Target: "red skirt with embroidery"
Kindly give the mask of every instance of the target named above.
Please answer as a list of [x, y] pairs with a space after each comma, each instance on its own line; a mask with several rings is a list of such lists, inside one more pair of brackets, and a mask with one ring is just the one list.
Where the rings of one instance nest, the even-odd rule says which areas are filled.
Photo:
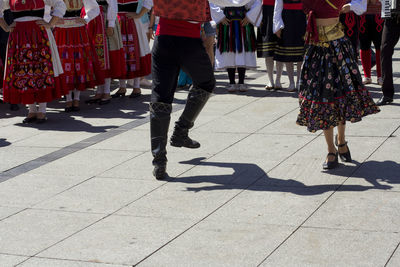
[[111, 36], [107, 36], [106, 31], [106, 13], [101, 5], [100, 8], [100, 14], [94, 19], [88, 23], [87, 28], [90, 39], [95, 50], [99, 61], [99, 71], [96, 71], [96, 77], [107, 78], [119, 78], [124, 76], [126, 72], [125, 67], [125, 58], [119, 27], [114, 28], [115, 33]]
[[68, 94], [71, 90], [75, 89], [83, 91], [87, 88], [92, 88], [97, 85], [104, 84], [104, 78], [101, 77], [97, 78], [95, 74], [95, 66], [98, 66], [97, 56], [93, 46], [89, 39], [86, 26], [79, 26], [75, 27], [71, 27], [67, 28], [57, 27], [54, 29], [54, 33], [64, 73], [60, 77], [62, 88], [62, 94]]
[[146, 76], [151, 73], [151, 54], [141, 54], [140, 51], [139, 34], [134, 20], [126, 16], [126, 13], [118, 13], [118, 17], [120, 25], [124, 51], [125, 55], [126, 69], [126, 75], [121, 79], [129, 79]]
[[16, 26], [9, 37], [8, 44], [8, 48], [5, 66], [5, 74], [3, 84], [3, 91], [4, 101], [13, 104], [27, 104], [48, 102], [61, 97], [59, 79], [54, 74], [52, 59], [52, 55], [48, 36], [44, 27], [39, 25], [34, 21], [27, 21], [25, 22], [16, 22]]

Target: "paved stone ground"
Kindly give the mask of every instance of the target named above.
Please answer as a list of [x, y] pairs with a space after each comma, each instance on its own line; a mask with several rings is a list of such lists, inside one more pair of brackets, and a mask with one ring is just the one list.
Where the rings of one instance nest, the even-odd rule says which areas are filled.
[[[83, 105], [80, 113], [63, 113], [63, 103], [50, 105], [47, 123], [41, 126], [20, 124], [26, 111], [10, 112], [7, 105], [0, 105], [0, 258], [0, 266], [141, 266], [400, 266], [400, 98], [400, 45], [394, 57], [396, 92], [394, 104], [383, 107], [381, 113], [365, 118], [362, 122], [348, 126], [348, 141], [355, 162], [351, 164], [342, 164], [335, 171], [323, 172], [320, 167], [327, 154], [322, 133], [312, 134], [295, 124], [298, 107], [296, 95], [285, 91], [268, 92], [263, 89], [266, 81], [264, 62], [259, 60], [259, 70], [247, 72], [250, 89], [247, 93], [229, 94], [225, 92], [226, 74], [217, 71], [218, 87], [198, 121], [191, 135], [203, 144], [198, 151], [168, 147], [170, 181], [164, 182], [156, 181], [151, 175], [151, 155], [149, 151], [149, 122], [148, 115], [149, 89], [143, 89], [144, 96], [137, 100], [126, 98], [117, 99], [107, 106]], [[179, 91], [176, 95], [174, 119], [180, 115], [187, 92]], [[381, 95], [379, 87], [373, 84], [369, 89], [376, 100]]]

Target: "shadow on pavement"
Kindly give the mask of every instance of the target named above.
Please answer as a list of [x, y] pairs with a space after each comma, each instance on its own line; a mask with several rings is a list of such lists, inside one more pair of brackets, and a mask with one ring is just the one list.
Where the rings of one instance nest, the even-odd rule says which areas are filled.
[[11, 143], [6, 140], [8, 139], [0, 138], [0, 147], [5, 147], [11, 145]]
[[[234, 189], [254, 191], [279, 192], [293, 193], [299, 195], [319, 195], [327, 192], [340, 191], [364, 191], [374, 189], [386, 190], [392, 188], [392, 186], [378, 183], [381, 181], [391, 184], [400, 184], [400, 165], [392, 161], [379, 162], [375, 161], [370, 161], [363, 164], [351, 178], [360, 178], [364, 179], [371, 184], [371, 186], [352, 184], [328, 184], [308, 186], [301, 182], [291, 179], [286, 180], [270, 177], [260, 167], [255, 164], [247, 163], [230, 163], [202, 161], [206, 158], [195, 158], [191, 160], [179, 162], [182, 164], [196, 165], [232, 169], [233, 174], [188, 176], [184, 177], [171, 178], [169, 182], [173, 183], [198, 184], [207, 183], [208, 185], [201, 187], [187, 187], [188, 191], [198, 192], [202, 191], [225, 190], [230, 190]], [[340, 175], [339, 172], [335, 173], [334, 170], [330, 172], [334, 175]], [[345, 168], [343, 164], [338, 168]], [[262, 180], [262, 183], [255, 183]]]

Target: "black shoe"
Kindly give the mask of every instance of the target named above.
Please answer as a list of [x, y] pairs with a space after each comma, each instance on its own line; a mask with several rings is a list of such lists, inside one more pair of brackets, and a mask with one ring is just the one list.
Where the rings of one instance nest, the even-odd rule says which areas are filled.
[[72, 106], [72, 111], [76, 112], [80, 111], [80, 107], [78, 106]]
[[137, 98], [141, 96], [142, 95], [141, 92], [132, 92], [129, 97], [130, 98]]
[[74, 111], [72, 106], [68, 106], [70, 107], [65, 107], [64, 111], [65, 109], [65, 113], [66, 111], [68, 113]]
[[35, 117], [26, 117], [22, 122], [25, 124], [32, 123], [36, 121], [38, 119]]
[[126, 92], [121, 93], [119, 92], [116, 93], [110, 96], [113, 98], [125, 97], [126, 93]]
[[102, 100], [99, 98], [95, 98], [87, 100], [84, 102], [87, 104], [93, 104], [98, 103]]
[[175, 128], [173, 134], [170, 141], [171, 146], [178, 147], [184, 147], [188, 148], [195, 149], [200, 147], [200, 143], [196, 141], [191, 139], [188, 135], [188, 129], [182, 128], [177, 124], [176, 123]]
[[338, 152], [334, 153], [328, 153], [327, 157], [328, 156], [333, 156], [335, 157], [334, 161], [328, 161], [323, 163], [323, 169], [327, 170], [328, 169], [333, 169], [337, 167], [338, 165]]
[[47, 120], [47, 119], [45, 116], [44, 118], [38, 119], [36, 121], [37, 124], [42, 124], [46, 122]]
[[111, 101], [111, 99], [102, 99], [97, 103], [100, 105], [105, 105], [110, 103]]
[[339, 148], [343, 147], [347, 147], [347, 150], [349, 151], [342, 153], [338, 152], [340, 157], [343, 162], [352, 162], [351, 154], [348, 146], [347, 145], [347, 141], [343, 144], [339, 144], [338, 141], [338, 137], [336, 134], [335, 139], [335, 145]]
[[376, 103], [377, 106], [380, 106], [387, 105], [393, 102], [393, 98], [385, 97], [387, 96], [382, 96]]
[[18, 105], [19, 104], [10, 104], [10, 110], [13, 111], [18, 111], [20, 109]]
[[155, 165], [153, 170], [153, 174], [156, 179], [159, 180], [166, 180], [164, 179], [168, 178], [166, 171], [166, 165]]

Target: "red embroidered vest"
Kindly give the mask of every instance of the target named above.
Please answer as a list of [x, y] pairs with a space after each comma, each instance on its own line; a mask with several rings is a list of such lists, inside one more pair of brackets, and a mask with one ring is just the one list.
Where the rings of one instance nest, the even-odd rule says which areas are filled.
[[211, 19], [209, 4], [207, 0], [154, 0], [154, 15], [170, 19], [179, 20], [192, 21], [203, 22], [210, 21]]
[[13, 12], [25, 11], [38, 10], [44, 9], [45, 5], [44, 1], [42, 0], [11, 0], [9, 1], [10, 9]]

